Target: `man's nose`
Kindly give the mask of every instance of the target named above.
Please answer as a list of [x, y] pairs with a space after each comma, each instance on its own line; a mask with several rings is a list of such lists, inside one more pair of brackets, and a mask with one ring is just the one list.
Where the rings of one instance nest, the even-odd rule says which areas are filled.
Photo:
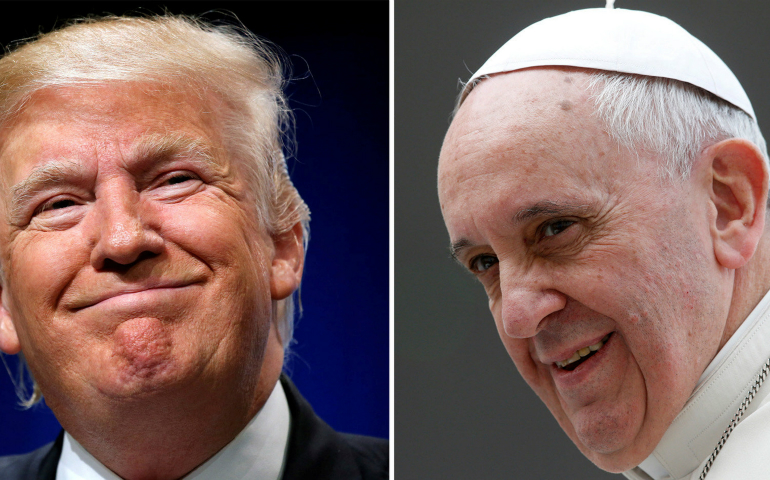
[[547, 274], [539, 274], [535, 272], [524, 272], [519, 270], [507, 272], [506, 276], [501, 276], [501, 319], [504, 332], [507, 336], [515, 338], [529, 338], [534, 336], [543, 328], [545, 319], [551, 314], [564, 308], [566, 304], [566, 296], [554, 288]]
[[141, 256], [149, 254], [153, 256], [161, 253], [163, 246], [163, 240], [159, 233], [144, 222], [142, 216], [142, 207], [138, 192], [123, 188], [110, 191], [97, 200], [95, 208], [95, 226], [96, 240], [91, 255], [91, 265], [98, 270], [109, 268], [109, 264], [129, 265], [138, 260]]

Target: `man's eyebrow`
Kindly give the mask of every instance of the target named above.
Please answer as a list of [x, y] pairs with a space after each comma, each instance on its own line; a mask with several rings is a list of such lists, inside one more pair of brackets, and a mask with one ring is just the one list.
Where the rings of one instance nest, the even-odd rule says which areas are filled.
[[221, 168], [222, 166], [216, 159], [212, 146], [208, 143], [199, 139], [190, 137], [183, 134], [174, 134], [168, 135], [155, 134], [142, 137], [133, 147], [130, 157], [146, 161], [154, 162], [159, 160], [177, 157], [186, 157], [202, 161], [207, 164]]
[[513, 217], [513, 222], [517, 224], [536, 217], [547, 216], [572, 215], [585, 213], [589, 207], [587, 204], [578, 204], [558, 202], [548, 200], [544, 200], [525, 208], [520, 209]]
[[450, 254], [454, 260], [460, 262], [459, 257], [461, 251], [465, 249], [474, 245], [472, 242], [466, 239], [460, 239], [459, 241], [451, 243], [449, 248]]
[[[517, 224], [533, 218], [544, 216], [553, 216], [583, 214], [590, 208], [587, 204], [578, 204], [557, 202], [549, 200], [544, 200], [522, 209], [515, 213], [513, 217], [513, 223]], [[464, 238], [452, 243], [449, 248], [451, 257], [459, 262], [459, 257], [462, 251], [476, 244]]]
[[13, 186], [10, 190], [10, 207], [8, 211], [8, 220], [10, 224], [17, 225], [23, 216], [23, 208], [27, 200], [38, 192], [61, 183], [63, 178], [76, 177], [80, 170], [80, 166], [76, 160], [67, 159], [69, 160], [59, 160], [47, 163], [34, 169], [27, 178]]

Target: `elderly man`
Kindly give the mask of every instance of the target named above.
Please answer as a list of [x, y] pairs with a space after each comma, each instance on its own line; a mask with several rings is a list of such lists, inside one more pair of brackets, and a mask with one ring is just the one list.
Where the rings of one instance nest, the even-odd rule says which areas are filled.
[[56, 479], [386, 478], [388, 449], [386, 441], [337, 433], [320, 420], [281, 371], [285, 349], [291, 337], [293, 295], [301, 281], [309, 211], [289, 179], [281, 147], [288, 117], [280, 67], [268, 46], [226, 28], [214, 28], [190, 19], [169, 16], [152, 18], [112, 18], [78, 23], [25, 44], [0, 60], [0, 181], [2, 293], [0, 312], [0, 350], [11, 355], [22, 351], [39, 388], [28, 403], [43, 395], [65, 430], [56, 442], [28, 455], [0, 459], [1, 478]]
[[441, 152], [438, 177], [439, 196], [454, 258], [482, 282], [502, 342], [520, 372], [583, 454], [601, 468], [634, 479], [765, 478], [770, 470], [770, 387], [762, 385], [770, 369], [770, 272], [770, 236], [765, 230], [768, 179], [767, 152], [750, 103], [731, 71], [708, 48], [671, 21], [648, 13], [607, 8], [577, 11], [540, 22], [521, 32], [491, 57], [464, 88]]

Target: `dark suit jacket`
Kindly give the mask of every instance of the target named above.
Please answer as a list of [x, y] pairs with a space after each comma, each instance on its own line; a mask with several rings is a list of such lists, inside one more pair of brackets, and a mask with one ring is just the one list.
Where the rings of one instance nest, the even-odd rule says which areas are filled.
[[[363, 436], [337, 433], [314, 413], [309, 403], [304, 399], [290, 380], [282, 375], [281, 380], [285, 391], [291, 414], [291, 426], [287, 449], [286, 460], [282, 480], [383, 480], [388, 478], [389, 462], [389, 448], [386, 440]], [[0, 458], [0, 477], [4, 480], [55, 480], [57, 466], [62, 451], [63, 431], [55, 441], [28, 454]]]

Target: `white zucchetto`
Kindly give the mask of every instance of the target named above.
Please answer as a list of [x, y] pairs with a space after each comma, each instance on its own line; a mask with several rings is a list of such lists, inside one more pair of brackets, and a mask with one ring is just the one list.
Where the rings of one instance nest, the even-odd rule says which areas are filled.
[[480, 77], [537, 66], [569, 66], [668, 78], [686, 82], [706, 90], [738, 107], [755, 119], [755, 115], [747, 95], [733, 73], [712, 50], [673, 21], [657, 15], [641, 11], [607, 8], [594, 8], [574, 11], [537, 22], [518, 33], [493, 54], [471, 78], [462, 92], [462, 102]]

